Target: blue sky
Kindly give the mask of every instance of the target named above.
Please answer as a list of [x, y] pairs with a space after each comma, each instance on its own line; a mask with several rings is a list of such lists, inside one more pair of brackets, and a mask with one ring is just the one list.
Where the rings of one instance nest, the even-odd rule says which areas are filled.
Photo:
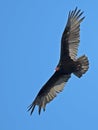
[[[98, 130], [98, 87], [97, 83], [98, 63], [97, 61], [98, 57], [98, 41], [98, 2], [95, 0], [91, 1], [65, 0], [47, 0], [27, 0], [4, 0], [0, 2], [0, 80], [1, 91], [0, 96], [0, 101], [1, 105], [0, 110], [0, 129], [3, 130], [9, 129], [10, 130], [40, 130], [38, 129], [47, 130], [53, 129], [56, 130], [62, 129], [71, 130]], [[63, 92], [58, 95], [52, 102], [47, 105], [45, 113], [43, 111], [39, 117], [36, 106], [36, 109], [31, 117], [27, 111], [27, 106], [31, 104], [31, 103], [42, 86], [49, 78], [53, 73], [59, 59], [60, 47], [60, 41], [62, 33], [66, 24], [67, 16], [69, 11], [75, 8], [77, 6], [84, 11], [86, 18], [81, 25], [81, 40], [79, 48], [78, 56], [85, 54], [89, 57], [90, 63], [90, 67], [88, 72], [80, 79], [79, 79], [73, 75], [67, 84]]]

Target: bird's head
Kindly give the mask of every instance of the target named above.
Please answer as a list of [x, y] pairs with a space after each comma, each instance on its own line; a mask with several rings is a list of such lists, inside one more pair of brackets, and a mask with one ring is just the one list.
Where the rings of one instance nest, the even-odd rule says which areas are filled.
[[59, 71], [61, 66], [61, 63], [60, 60], [56, 68], [55, 67], [55, 71]]
[[55, 71], [59, 71], [60, 69], [61, 68], [57, 66], [55, 69]]

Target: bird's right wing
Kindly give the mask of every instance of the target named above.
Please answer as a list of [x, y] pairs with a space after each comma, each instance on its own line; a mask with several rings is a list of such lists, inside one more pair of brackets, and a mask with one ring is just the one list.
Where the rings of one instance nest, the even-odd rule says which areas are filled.
[[44, 111], [47, 103], [48, 103], [56, 97], [57, 93], [61, 92], [63, 89], [65, 84], [68, 80], [70, 77], [69, 73], [68, 75], [63, 75], [58, 72], [55, 72], [53, 75], [42, 88], [39, 92], [37, 96], [31, 105], [30, 105], [28, 110], [31, 110], [31, 115], [36, 105], [40, 106], [39, 107], [39, 114], [40, 114], [42, 107]]

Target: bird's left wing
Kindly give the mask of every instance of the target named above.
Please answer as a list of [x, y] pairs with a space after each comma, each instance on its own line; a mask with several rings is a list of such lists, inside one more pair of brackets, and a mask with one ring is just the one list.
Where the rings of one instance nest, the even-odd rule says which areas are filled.
[[83, 13], [83, 12], [80, 11], [82, 10], [78, 10], [76, 6], [76, 9], [72, 11], [69, 12], [67, 24], [64, 30], [61, 41], [61, 52], [60, 61], [65, 60], [66, 57], [70, 57], [71, 59], [75, 60], [76, 58], [78, 47], [80, 40], [80, 24], [83, 20], [85, 17], [81, 17]]
[[42, 88], [39, 92], [35, 99], [29, 107], [28, 111], [31, 110], [31, 115], [36, 105], [40, 106], [39, 107], [39, 114], [40, 114], [42, 107], [45, 112], [45, 109], [47, 103], [48, 103], [56, 97], [57, 93], [61, 92], [63, 89], [65, 84], [68, 80], [70, 77], [69, 73], [68, 75], [63, 75], [56, 71], [53, 75]]

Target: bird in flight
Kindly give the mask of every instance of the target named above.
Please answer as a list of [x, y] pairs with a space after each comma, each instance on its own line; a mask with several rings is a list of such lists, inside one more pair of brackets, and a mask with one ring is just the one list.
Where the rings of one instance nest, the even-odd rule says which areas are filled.
[[58, 93], [62, 91], [66, 83], [71, 76], [72, 73], [78, 77], [79, 78], [87, 71], [89, 67], [89, 63], [88, 58], [84, 55], [80, 56], [82, 57], [77, 58], [77, 53], [80, 40], [80, 24], [83, 20], [86, 17], [81, 17], [83, 13], [81, 10], [76, 7], [75, 9], [69, 12], [68, 18], [66, 26], [62, 35], [61, 42], [61, 48], [60, 59], [58, 64], [54, 73], [41, 89], [37, 95], [35, 99], [30, 106], [29, 105], [28, 112], [29, 110], [31, 115], [32, 114], [36, 105], [38, 106], [38, 110], [39, 114], [41, 113], [41, 109], [43, 109], [45, 111], [46, 104], [53, 100], [57, 95]]

